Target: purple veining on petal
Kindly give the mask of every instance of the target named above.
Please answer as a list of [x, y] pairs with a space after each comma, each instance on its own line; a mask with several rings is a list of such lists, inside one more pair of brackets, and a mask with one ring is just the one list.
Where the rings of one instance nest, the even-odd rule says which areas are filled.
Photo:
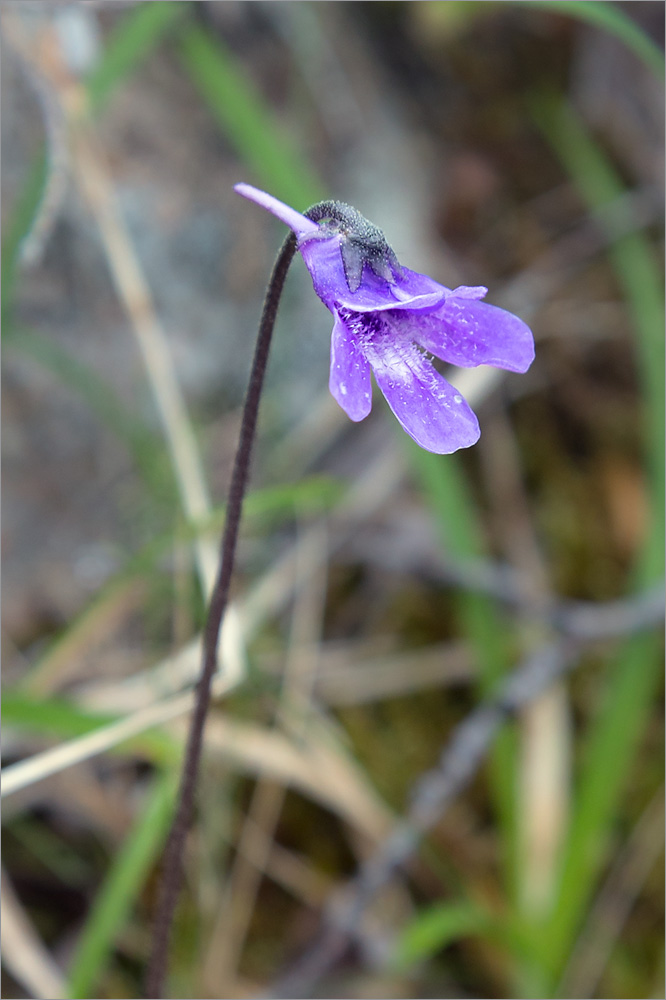
[[449, 363], [468, 368], [486, 364], [518, 372], [527, 371], [534, 357], [534, 341], [529, 327], [515, 315], [481, 301], [487, 293], [485, 286], [460, 286], [451, 290], [429, 277], [402, 267], [388, 278], [371, 262], [360, 268], [353, 281], [348, 280], [342, 258], [342, 243], [352, 238], [348, 229], [336, 231], [313, 222], [269, 195], [241, 183], [234, 190], [275, 214], [297, 234], [299, 249], [312, 278], [316, 293], [334, 315], [329, 386], [332, 395], [353, 421], [362, 420], [370, 411], [372, 403], [370, 371], [404, 430], [422, 447], [435, 453], [449, 453], [474, 444], [479, 436], [478, 420], [464, 399], [435, 369], [423, 350]]
[[341, 317], [336, 314], [331, 343], [331, 360], [329, 386], [331, 393], [341, 407], [353, 421], [360, 421], [369, 414], [372, 404], [372, 391], [370, 375], [370, 366], [363, 354], [351, 328], [347, 326]]
[[414, 344], [403, 339], [394, 339], [389, 336], [381, 343], [374, 342], [367, 347], [367, 354], [377, 383], [393, 412], [405, 431], [424, 449], [439, 454], [447, 454], [472, 445], [478, 440], [480, 432], [477, 418], [461, 395], [435, 369]]
[[449, 453], [472, 444], [478, 439], [479, 429], [476, 417], [462, 397], [434, 368], [413, 342], [408, 324], [397, 322], [398, 316], [392, 312], [358, 313], [342, 310], [340, 317], [347, 332], [348, 339], [353, 341], [372, 368], [377, 383], [394, 413], [405, 430], [421, 447], [436, 453]]
[[516, 316], [495, 306], [465, 298], [458, 298], [454, 294], [434, 311], [419, 319], [412, 319], [413, 338], [427, 350], [444, 361], [462, 367], [474, 367], [483, 364], [518, 372], [525, 372], [530, 366], [534, 358], [534, 343], [532, 334], [528, 326]]

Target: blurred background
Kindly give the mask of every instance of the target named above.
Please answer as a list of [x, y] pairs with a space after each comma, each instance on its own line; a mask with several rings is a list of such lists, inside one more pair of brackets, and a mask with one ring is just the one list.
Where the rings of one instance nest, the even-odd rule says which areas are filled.
[[661, 628], [649, 611], [651, 589], [663, 576], [663, 5], [659, 3], [293, 2], [3, 2], [2, 6], [3, 624], [3, 997], [136, 997], [148, 953], [161, 854], [170, 821], [205, 608], [262, 296], [284, 227], [231, 191], [240, 179], [262, 187], [301, 210], [327, 196], [350, 202], [384, 231], [402, 263], [443, 283], [489, 286], [488, 301], [519, 314], [535, 331], [538, 357], [526, 376], [478, 370], [450, 374], [480, 416], [480, 444], [453, 457], [424, 454], [402, 433], [378, 394], [370, 418], [352, 425], [327, 394], [330, 318], [296, 259], [280, 307], [224, 644], [170, 959], [170, 996], [243, 997], [269, 992], [311, 946], [345, 883], [419, 801], [419, 778], [436, 764], [455, 727], [524, 660], [565, 641], [569, 673], [507, 722], [475, 775], [366, 913], [350, 948], [300, 993], [320, 997], [663, 997], [663, 761]]

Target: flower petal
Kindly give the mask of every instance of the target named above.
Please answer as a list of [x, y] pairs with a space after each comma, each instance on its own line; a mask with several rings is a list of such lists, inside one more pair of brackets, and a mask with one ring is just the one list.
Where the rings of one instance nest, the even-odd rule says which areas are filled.
[[299, 248], [310, 273], [316, 293], [332, 311], [339, 305], [358, 312], [377, 311], [391, 309], [431, 309], [443, 302], [450, 293], [449, 289], [426, 276], [402, 266], [400, 277], [391, 283], [375, 274], [368, 266], [364, 267], [360, 286], [353, 293], [349, 287], [344, 269], [341, 250], [341, 233], [325, 238], [320, 235], [306, 236], [299, 240]]
[[236, 192], [266, 209], [277, 217], [296, 233], [299, 238], [319, 232], [319, 225], [272, 196], [246, 183], [238, 183], [233, 187]]
[[388, 339], [366, 345], [364, 351], [372, 366], [376, 381], [393, 412], [404, 429], [423, 449], [439, 454], [447, 454], [476, 443], [480, 434], [477, 418], [461, 395], [435, 369], [413, 344], [399, 338], [393, 342]]
[[360, 421], [369, 414], [372, 404], [372, 392], [369, 365], [353, 338], [351, 331], [336, 314], [331, 343], [331, 361], [329, 385], [331, 393], [342, 408], [353, 421]]
[[411, 321], [412, 336], [424, 348], [444, 361], [462, 367], [473, 367], [483, 364], [518, 372], [526, 372], [534, 358], [534, 340], [530, 329], [522, 320], [505, 310], [467, 297], [457, 297], [453, 294], [437, 310]]
[[485, 286], [457, 286], [451, 293], [452, 297], [472, 299], [476, 300], [485, 298], [488, 292], [488, 288]]

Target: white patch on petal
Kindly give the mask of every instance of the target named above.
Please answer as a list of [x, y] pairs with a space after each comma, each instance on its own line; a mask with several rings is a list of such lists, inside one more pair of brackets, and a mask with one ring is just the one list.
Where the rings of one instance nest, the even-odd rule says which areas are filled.
[[484, 298], [488, 292], [488, 288], [484, 286], [459, 286], [452, 290], [450, 297], [455, 298], [464, 298], [474, 300], [479, 300]]

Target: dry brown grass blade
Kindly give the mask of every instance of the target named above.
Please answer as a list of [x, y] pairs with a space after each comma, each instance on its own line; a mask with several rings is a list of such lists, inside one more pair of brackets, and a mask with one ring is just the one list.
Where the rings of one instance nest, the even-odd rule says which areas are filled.
[[[223, 890], [210, 936], [201, 974], [201, 981], [205, 993], [235, 996], [239, 964], [262, 880], [268, 872], [274, 844], [274, 837], [286, 794], [286, 786], [268, 781], [260, 774], [238, 837], [238, 847], [226, 885]], [[251, 857], [245, 844], [251, 838], [255, 851]], [[254, 833], [260, 829], [262, 836], [259, 840], [250, 834], [250, 823]]]
[[38, 697], [45, 697], [52, 694], [67, 681], [77, 676], [82, 659], [93, 644], [100, 642], [124, 620], [126, 615], [138, 606], [145, 588], [143, 581], [131, 580], [114, 587], [103, 599], [99, 599], [83, 616], [79, 621], [69, 626], [65, 634], [47, 653], [30, 673], [24, 684], [24, 691]]
[[[268, 866], [275, 832], [286, 794], [286, 788], [259, 776], [238, 840], [239, 847], [216, 918], [203, 970], [203, 987], [232, 992], [261, 881]], [[303, 716], [303, 732], [307, 727], [311, 695], [317, 667], [326, 597], [326, 568], [328, 560], [327, 534], [321, 522], [310, 530], [297, 548], [295, 591], [296, 596], [292, 616], [292, 624], [276, 718], [278, 724], [285, 704], [289, 698], [299, 705]], [[245, 838], [253, 835], [256, 829], [262, 830], [264, 854], [250, 862], [245, 856], [243, 845]]]
[[[569, 701], [566, 687], [561, 680], [527, 706], [519, 715], [520, 757], [518, 764], [520, 879], [519, 893], [526, 913], [536, 917], [544, 914], [550, 905], [559, 855], [568, 817], [570, 790], [571, 733]], [[511, 566], [523, 573], [530, 586], [530, 595], [535, 607], [547, 608], [550, 601], [549, 575], [539, 547], [530, 507], [525, 492], [523, 471], [515, 437], [502, 404], [494, 407], [493, 419], [488, 421], [480, 451], [487, 482], [487, 495], [491, 498], [497, 538], [502, 539], [503, 553]], [[524, 630], [524, 645], [536, 647], [543, 637], [533, 625]]]
[[561, 997], [589, 997], [597, 995], [601, 979], [616, 942], [637, 899], [649, 875], [664, 850], [664, 788], [647, 805], [618, 856], [597, 898], [583, 930], [579, 937], [557, 993]]
[[[5, 33], [38, 74], [44, 76], [60, 102], [70, 131], [72, 162], [98, 225], [116, 288], [131, 321], [131, 326], [144, 357], [146, 369], [166, 431], [188, 518], [197, 519], [208, 513], [209, 503], [196, 446], [172, 364], [166, 336], [160, 324], [139, 262], [117, 206], [114, 191], [102, 156], [87, 125], [84, 91], [63, 65], [56, 40], [46, 31], [37, 50], [31, 49], [14, 17], [5, 17]], [[156, 691], [153, 686], [153, 703], [121, 720], [5, 769], [4, 795], [111, 748], [152, 727], [190, 711], [193, 698], [187, 693], [154, 703]], [[390, 450], [354, 485], [338, 515], [357, 525], [389, 495], [403, 474], [403, 465]], [[258, 623], [269, 608], [281, 603], [290, 587], [285, 587], [283, 572], [293, 565], [294, 555], [292, 551], [267, 574], [244, 608], [245, 623]], [[227, 613], [221, 639], [222, 661], [228, 666], [224, 677], [216, 680], [215, 691], [219, 697], [243, 677], [242, 633], [234, 606]], [[499, 374], [490, 368], [457, 373], [456, 382], [472, 404], [492, 388]], [[195, 640], [177, 655], [166, 659], [163, 671], [191, 678], [198, 668], [199, 640]], [[199, 538], [196, 543], [197, 560], [204, 587], [208, 591], [215, 572], [217, 553], [210, 540]]]
[[304, 859], [267, 837], [264, 830], [253, 825], [249, 820], [246, 825], [246, 835], [236, 849], [243, 852], [245, 857], [258, 869], [262, 869], [264, 857], [266, 859], [265, 874], [289, 893], [309, 906], [318, 907], [322, 905], [332, 888], [332, 879], [316, 869]]
[[29, 996], [46, 1000], [59, 1000], [67, 995], [66, 981], [60, 970], [51, 957], [24, 911], [4, 870], [2, 874], [1, 898], [2, 910], [1, 939], [2, 963], [15, 980], [24, 988]]
[[[35, 39], [29, 39], [18, 16], [10, 13], [3, 21], [5, 33], [32, 73], [38, 88], [45, 89], [58, 105], [67, 127], [71, 166], [97, 225], [117, 295], [127, 314], [132, 332], [143, 359], [147, 378], [164, 431], [185, 515], [189, 523], [197, 524], [209, 517], [211, 505], [196, 440], [176, 373], [166, 333], [161, 323], [139, 258], [121, 213], [104, 155], [88, 122], [87, 96], [84, 88], [68, 70], [56, 34], [46, 23]], [[238, 683], [245, 674], [245, 657], [234, 609], [230, 608], [226, 615], [219, 647], [223, 666]], [[194, 541], [195, 557], [204, 595], [209, 595], [213, 589], [218, 563], [218, 542], [209, 534], [198, 534]]]
[[[309, 732], [302, 744], [298, 744], [277, 730], [241, 723], [213, 715], [207, 725], [208, 751], [214, 755], [219, 754], [243, 773], [255, 776], [264, 775], [269, 779], [290, 787], [335, 813], [372, 841], [384, 836], [392, 826], [392, 815], [372, 787], [363, 773], [339, 746], [335, 746], [326, 732]], [[181, 736], [184, 732], [184, 722], [178, 721], [177, 730]]]
[[[9, 795], [64, 768], [110, 749], [150, 728], [189, 712], [194, 701], [188, 693], [157, 701], [162, 691], [171, 690], [173, 677], [180, 686], [184, 679], [192, 681], [200, 663], [200, 636], [175, 655], [167, 658], [142, 677], [118, 684], [118, 690], [125, 689], [130, 692], [130, 705], [141, 704], [140, 690], [151, 699], [152, 703], [122, 719], [85, 736], [67, 742], [3, 769], [2, 796]], [[351, 488], [336, 512], [336, 519], [355, 529], [396, 490], [404, 474], [404, 466], [399, 451], [390, 448], [380, 454]], [[270, 569], [243, 602], [242, 623], [237, 621], [245, 636], [282, 606], [292, 592], [297, 546], [292, 546]], [[496, 384], [497, 370], [481, 368], [457, 372], [456, 384], [472, 403], [478, 403]], [[213, 689], [216, 697], [223, 695], [235, 685], [237, 679], [228, 675], [216, 679]], [[114, 710], [115, 706], [103, 698], [98, 710]]]
[[557, 869], [556, 863], [560, 853], [568, 816], [570, 792], [571, 740], [569, 696], [564, 682], [558, 682], [523, 711], [519, 718], [521, 742], [521, 754], [519, 775], [520, 797], [521, 896], [526, 912], [535, 916], [543, 914], [551, 902]]
[[153, 727], [162, 724], [188, 712], [193, 705], [193, 694], [186, 693], [148, 707], [115, 722], [102, 726], [90, 733], [63, 743], [48, 750], [3, 768], [2, 775], [2, 796], [6, 797], [57, 772], [114, 748]]
[[468, 682], [474, 678], [474, 667], [467, 643], [462, 642], [447, 642], [407, 652], [365, 655], [356, 643], [337, 644], [333, 649], [321, 649], [321, 669], [317, 677], [316, 688], [318, 700], [333, 706], [356, 705], [398, 696], [430, 687], [440, 687]]

